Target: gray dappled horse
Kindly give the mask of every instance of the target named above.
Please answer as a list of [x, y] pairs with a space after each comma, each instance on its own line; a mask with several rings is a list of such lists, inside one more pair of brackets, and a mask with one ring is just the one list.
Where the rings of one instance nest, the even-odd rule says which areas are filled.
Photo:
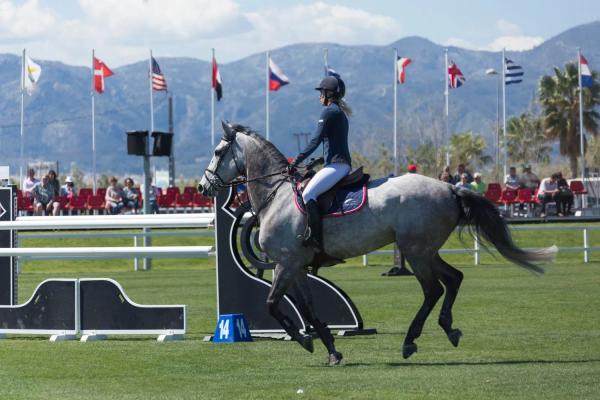
[[[504, 257], [529, 271], [543, 274], [543, 268], [533, 263], [552, 260], [556, 253], [556, 247], [535, 251], [524, 251], [514, 244], [507, 226], [500, 216], [495, 206], [483, 197], [467, 190], [458, 190], [449, 184], [416, 174], [408, 174], [404, 176], [374, 180], [368, 184], [368, 202], [360, 212], [338, 218], [330, 218], [323, 221], [324, 250], [329, 255], [342, 260], [364, 254], [394, 242], [406, 256], [424, 293], [424, 301], [408, 329], [403, 346], [403, 357], [407, 358], [418, 350], [414, 340], [420, 336], [425, 321], [438, 300], [446, 291], [438, 322], [453, 345], [457, 347], [462, 334], [460, 330], [452, 327], [452, 308], [464, 274], [446, 263], [439, 255], [439, 250], [458, 225], [468, 225], [495, 247]], [[308, 351], [313, 352], [312, 337], [299, 331], [290, 318], [282, 313], [278, 307], [285, 293], [293, 286], [296, 290], [299, 310], [321, 339], [329, 352], [329, 364], [336, 365], [342, 360], [342, 354], [336, 351], [333, 337], [324, 322], [315, 318], [307, 277], [307, 268], [313, 260], [316, 249], [302, 246], [301, 236], [305, 228], [305, 217], [297, 210], [293, 198], [292, 179], [286, 172], [287, 160], [270, 142], [244, 127], [223, 123], [224, 134], [197, 188], [204, 194], [212, 196], [220, 189], [236, 182], [247, 182], [247, 191], [253, 209], [260, 221], [259, 245], [269, 258], [277, 263], [270, 292], [267, 299], [268, 311], [282, 326], [288, 334]]]

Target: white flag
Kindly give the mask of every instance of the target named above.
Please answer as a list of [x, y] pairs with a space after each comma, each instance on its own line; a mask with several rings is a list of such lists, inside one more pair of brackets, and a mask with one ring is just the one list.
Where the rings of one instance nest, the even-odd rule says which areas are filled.
[[31, 95], [34, 89], [35, 85], [38, 81], [40, 77], [41, 71], [41, 67], [36, 63], [28, 56], [26, 56], [25, 61], [25, 69], [24, 80], [23, 85], [28, 94]]

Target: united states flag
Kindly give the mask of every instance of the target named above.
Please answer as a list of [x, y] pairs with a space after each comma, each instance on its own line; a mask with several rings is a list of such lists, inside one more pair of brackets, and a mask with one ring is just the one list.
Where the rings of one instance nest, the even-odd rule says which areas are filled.
[[151, 60], [152, 68], [152, 89], [156, 91], [167, 91], [167, 84], [163, 73], [162, 73], [160, 68], [153, 56]]
[[522, 67], [514, 63], [512, 60], [505, 58], [505, 83], [506, 85], [519, 83], [522, 82], [522, 78], [524, 74]]

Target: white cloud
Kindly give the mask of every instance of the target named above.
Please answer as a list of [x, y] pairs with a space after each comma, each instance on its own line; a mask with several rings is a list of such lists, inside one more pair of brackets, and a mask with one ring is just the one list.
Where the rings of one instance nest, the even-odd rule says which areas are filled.
[[529, 50], [541, 44], [545, 40], [541, 37], [537, 36], [501, 36], [496, 39], [488, 45], [488, 49], [492, 51], [499, 51], [504, 48], [510, 51], [524, 51]]
[[509, 21], [503, 19], [499, 19], [495, 24], [497, 29], [501, 35], [506, 36], [519, 36], [523, 33], [522, 32], [521, 28], [517, 25]]
[[35, 38], [42, 35], [55, 24], [55, 18], [50, 10], [41, 8], [36, 0], [28, 0], [20, 5], [15, 4], [12, 0], [0, 0], [0, 40], [21, 40]]

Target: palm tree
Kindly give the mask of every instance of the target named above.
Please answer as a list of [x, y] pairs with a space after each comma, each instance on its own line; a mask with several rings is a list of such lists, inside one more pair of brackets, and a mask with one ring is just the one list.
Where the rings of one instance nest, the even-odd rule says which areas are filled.
[[[578, 80], [578, 67], [576, 63], [566, 63], [564, 72], [559, 67], [554, 67], [554, 76], [543, 76], [540, 81], [539, 98], [542, 108], [543, 121], [546, 138], [554, 140], [558, 139], [560, 144], [560, 154], [568, 157], [572, 176], [574, 179], [577, 175], [577, 160], [580, 154], [579, 111]], [[598, 133], [600, 116], [594, 109], [600, 102], [600, 86], [597, 81], [597, 73], [593, 71], [593, 87], [583, 89], [583, 124], [586, 130], [595, 137]]]
[[454, 134], [450, 137], [450, 145], [453, 162], [455, 164], [469, 164], [473, 167], [478, 167], [491, 161], [491, 157], [484, 154], [486, 143], [484, 138], [480, 135], [475, 135], [470, 131]]
[[544, 162], [549, 162], [551, 147], [547, 144], [547, 140], [544, 134], [542, 120], [526, 113], [519, 116], [511, 118], [508, 122], [507, 127], [507, 144], [509, 156], [512, 162], [524, 164]]

